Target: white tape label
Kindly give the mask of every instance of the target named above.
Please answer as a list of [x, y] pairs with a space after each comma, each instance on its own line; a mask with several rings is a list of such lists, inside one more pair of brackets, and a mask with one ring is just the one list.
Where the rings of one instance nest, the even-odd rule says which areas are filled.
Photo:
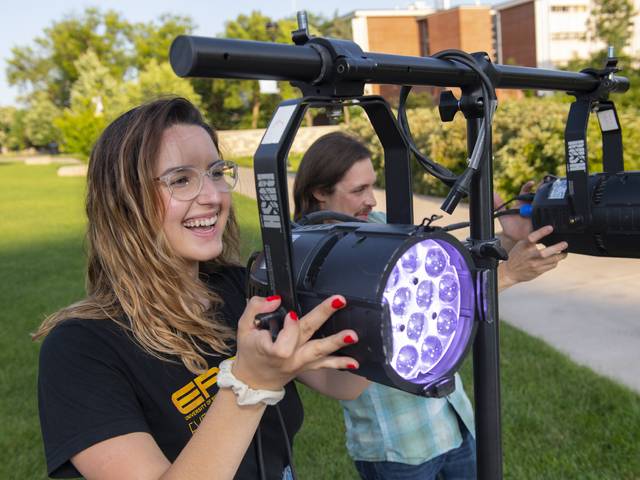
[[619, 128], [613, 109], [607, 109], [609, 110], [598, 111], [597, 114], [601, 130], [604, 132], [620, 129]]
[[549, 192], [548, 199], [564, 199], [566, 194], [567, 188], [567, 183], [566, 179], [556, 179], [553, 183]]
[[284, 132], [296, 108], [295, 104], [282, 107], [279, 107], [272, 119], [262, 139], [261, 144], [275, 144], [279, 143]]

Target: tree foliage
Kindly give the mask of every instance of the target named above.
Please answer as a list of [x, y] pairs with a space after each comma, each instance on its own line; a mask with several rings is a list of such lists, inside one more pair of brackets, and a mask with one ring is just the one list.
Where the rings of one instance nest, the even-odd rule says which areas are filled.
[[44, 34], [34, 40], [36, 46], [14, 47], [12, 51], [12, 57], [8, 60], [7, 77], [10, 85], [16, 85], [27, 91], [46, 91], [53, 103], [59, 107], [69, 106], [71, 88], [80, 75], [76, 65], [77, 59], [88, 50], [92, 50], [112, 75], [119, 78], [123, 76], [131, 64], [130, 56], [128, 52], [131, 27], [116, 11], [101, 12], [95, 8], [87, 8], [81, 16], [66, 16], [63, 20], [54, 22], [44, 30]]
[[54, 124], [55, 119], [59, 116], [60, 112], [58, 108], [53, 104], [45, 92], [38, 92], [32, 97], [31, 106], [26, 112], [24, 116], [25, 136], [26, 141], [32, 146], [39, 148], [43, 148], [58, 142], [59, 136], [59, 132]]
[[[531, 179], [540, 180], [547, 174], [565, 176], [564, 142], [564, 131], [569, 105], [556, 99], [525, 98], [520, 100], [506, 101], [501, 104], [494, 118], [493, 139], [494, 167], [494, 185], [503, 195], [510, 196], [517, 194], [522, 184]], [[467, 153], [465, 120], [460, 116], [450, 123], [442, 123], [436, 110], [420, 108], [407, 111], [415, 142], [421, 151], [435, 161], [459, 174], [466, 166]], [[623, 129], [623, 140], [625, 155], [625, 169], [630, 170], [640, 170], [640, 117], [636, 108], [628, 107], [618, 111]], [[379, 182], [383, 183], [383, 157], [381, 147], [368, 121], [361, 117], [350, 125], [351, 131], [365, 140], [372, 150], [374, 165], [378, 173]], [[412, 159], [412, 180], [414, 192], [442, 196], [448, 191], [447, 187], [425, 171]], [[597, 120], [592, 118], [589, 124], [588, 137], [589, 168], [591, 172], [602, 171], [601, 139]]]
[[622, 54], [624, 47], [628, 46], [633, 35], [633, 19], [637, 12], [635, 10], [633, 0], [595, 0], [591, 2], [591, 13], [587, 25], [591, 35], [594, 39], [602, 41], [607, 46], [613, 46], [617, 54]]
[[[276, 104], [283, 99], [294, 97], [295, 92], [288, 82], [278, 82], [280, 93], [279, 95], [261, 93], [258, 80], [218, 80], [214, 88], [214, 92], [225, 92], [225, 97], [222, 103], [222, 107], [233, 112], [246, 112], [250, 115], [239, 115], [239, 126], [255, 128], [259, 126], [265, 126]], [[244, 40], [267, 41], [282, 43], [291, 43], [291, 31], [298, 27], [293, 20], [281, 20], [277, 22], [257, 11], [253, 11], [248, 15], [241, 14], [234, 20], [225, 23], [225, 37]]]
[[2, 107], [0, 110], [0, 148], [15, 151], [24, 149], [28, 145], [28, 141], [26, 137], [26, 130], [25, 117], [28, 112], [24, 109], [17, 109], [14, 107]]
[[169, 44], [178, 35], [192, 32], [194, 28], [193, 22], [187, 17], [164, 14], [157, 21], [131, 24], [117, 12], [111, 10], [104, 12], [96, 8], [87, 8], [80, 16], [69, 15], [45, 28], [42, 36], [36, 37], [32, 45], [14, 47], [8, 61], [7, 78], [10, 85], [19, 86], [23, 91], [30, 92], [46, 91], [53, 103], [60, 108], [69, 107], [71, 90], [80, 75], [76, 61], [87, 51], [92, 51], [110, 75], [119, 80], [135, 77], [138, 71], [143, 70], [148, 62], [154, 59], [160, 63], [168, 61]]

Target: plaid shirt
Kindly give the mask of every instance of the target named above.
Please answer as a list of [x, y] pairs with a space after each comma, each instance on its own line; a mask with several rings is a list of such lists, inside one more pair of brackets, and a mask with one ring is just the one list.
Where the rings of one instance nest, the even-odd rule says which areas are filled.
[[462, 442], [457, 416], [460, 418], [470, 432], [475, 435], [472, 406], [464, 391], [460, 377], [455, 374], [456, 388], [452, 394], [443, 398], [424, 398], [382, 385], [373, 383], [355, 400], [341, 402], [344, 410], [348, 451], [353, 460], [368, 461], [390, 461], [414, 465], [418, 465], [460, 446]]

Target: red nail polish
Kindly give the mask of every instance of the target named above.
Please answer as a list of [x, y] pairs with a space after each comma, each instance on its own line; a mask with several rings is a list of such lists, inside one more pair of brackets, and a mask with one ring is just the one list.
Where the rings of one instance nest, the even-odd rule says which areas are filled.
[[337, 309], [339, 309], [345, 306], [345, 302], [344, 302], [338, 298], [335, 298], [331, 303], [332, 308]]
[[355, 364], [354, 364], [347, 364], [347, 369], [353, 370], [358, 368], [357, 367]]
[[290, 318], [297, 321], [298, 320], [298, 316], [295, 311], [290, 311], [289, 314]]
[[266, 296], [266, 300], [270, 302], [272, 301], [276, 301], [281, 299], [282, 298], [278, 295], [272, 295], [267, 297]]
[[344, 343], [348, 344], [352, 344], [355, 343], [355, 339], [350, 335], [346, 335], [343, 339]]

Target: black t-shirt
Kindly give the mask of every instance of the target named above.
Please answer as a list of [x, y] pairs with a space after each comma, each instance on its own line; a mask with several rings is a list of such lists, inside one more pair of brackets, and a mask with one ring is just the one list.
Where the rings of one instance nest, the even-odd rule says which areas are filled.
[[[72, 456], [99, 442], [116, 436], [134, 432], [146, 432], [151, 434], [169, 461], [173, 462], [202, 420], [218, 389], [216, 382], [217, 365], [227, 357], [207, 354], [209, 370], [200, 376], [189, 372], [177, 358], [175, 362], [161, 360], [145, 352], [124, 328], [109, 320], [68, 320], [55, 327], [46, 338], [41, 348], [38, 387], [41, 426], [49, 475], [55, 479], [81, 476], [69, 460]], [[284, 468], [289, 464], [284, 434], [275, 407], [267, 407], [259, 428], [236, 474], [237, 479], [259, 479], [258, 443], [260, 443], [267, 478], [281, 480]], [[244, 288], [245, 270], [240, 268], [226, 268], [223, 273], [210, 273], [209, 285], [223, 297], [222, 318], [235, 328], [245, 307]], [[290, 383], [286, 388], [286, 395], [278, 405], [283, 415], [290, 443], [302, 424], [302, 406], [294, 384]]]

